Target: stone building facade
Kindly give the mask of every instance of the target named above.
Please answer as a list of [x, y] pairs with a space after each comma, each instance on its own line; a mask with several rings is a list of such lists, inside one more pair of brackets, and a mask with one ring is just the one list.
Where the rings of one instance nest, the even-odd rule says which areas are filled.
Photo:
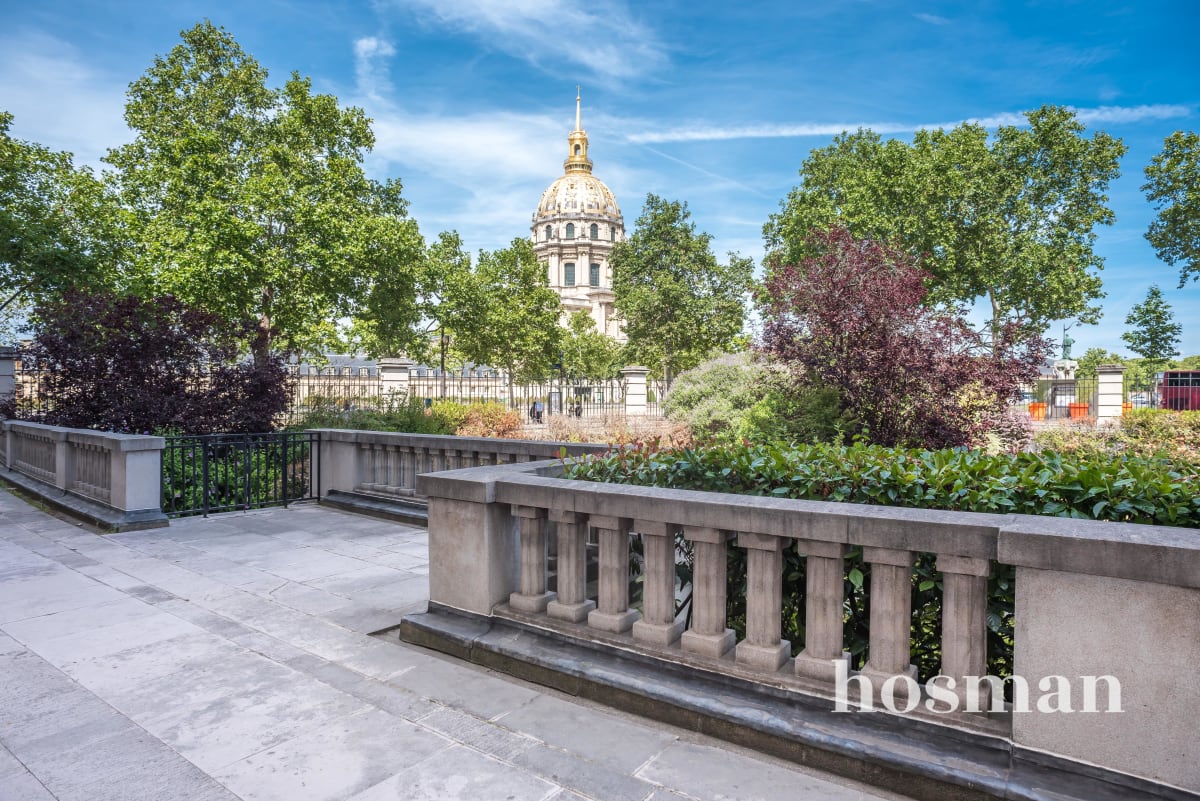
[[535, 254], [546, 267], [550, 287], [557, 292], [561, 300], [564, 320], [577, 311], [587, 311], [596, 323], [598, 330], [621, 341], [626, 339], [615, 317], [610, 257], [613, 246], [625, 237], [624, 221], [612, 191], [592, 173], [592, 162], [588, 156], [588, 138], [580, 123], [580, 98], [577, 93], [575, 129], [568, 134], [568, 155], [564, 163], [564, 173], [544, 191], [532, 219], [531, 237]]

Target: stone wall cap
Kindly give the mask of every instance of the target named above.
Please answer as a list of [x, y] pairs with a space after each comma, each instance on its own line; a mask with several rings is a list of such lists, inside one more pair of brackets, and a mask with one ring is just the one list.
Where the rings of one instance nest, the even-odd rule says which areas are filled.
[[131, 452], [157, 450], [162, 450], [165, 446], [165, 438], [160, 436], [121, 434], [110, 432], [79, 430], [68, 430], [67, 440], [71, 442], [86, 443], [121, 452]]
[[1008, 524], [999, 531], [997, 558], [1002, 562], [1022, 567], [1105, 576], [1200, 589], [1200, 537], [1194, 529], [1166, 526], [1012, 514]]

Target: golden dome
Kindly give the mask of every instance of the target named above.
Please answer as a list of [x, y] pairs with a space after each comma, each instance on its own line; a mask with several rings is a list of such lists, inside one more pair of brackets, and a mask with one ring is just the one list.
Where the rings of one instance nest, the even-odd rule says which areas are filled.
[[620, 220], [621, 214], [616, 200], [610, 189], [600, 180], [591, 174], [575, 172], [566, 174], [554, 181], [543, 193], [535, 214], [536, 219], [560, 215], [600, 216]]
[[558, 215], [596, 216], [620, 220], [621, 214], [614, 195], [606, 185], [592, 174], [592, 163], [588, 157], [588, 138], [580, 123], [580, 98], [577, 91], [576, 126], [568, 135], [568, 156], [564, 163], [564, 175], [551, 184], [543, 193], [534, 217], [535, 222], [540, 219]]

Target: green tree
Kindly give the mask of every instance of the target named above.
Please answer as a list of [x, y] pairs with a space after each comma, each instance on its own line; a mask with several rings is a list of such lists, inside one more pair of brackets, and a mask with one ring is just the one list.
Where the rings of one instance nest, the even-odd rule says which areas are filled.
[[0, 111], [0, 309], [28, 309], [69, 289], [104, 286], [113, 283], [118, 240], [116, 207], [102, 185], [87, 168], [74, 168], [70, 155], [9, 136], [13, 115]]
[[527, 238], [515, 238], [509, 247], [492, 252], [481, 251], [472, 278], [472, 303], [457, 320], [455, 348], [469, 360], [501, 369], [506, 373], [510, 398], [514, 397], [513, 388], [516, 379], [546, 378], [559, 354], [562, 330], [559, 324], [559, 297], [549, 286], [545, 267], [536, 257]]
[[1166, 365], [1173, 358], [1180, 355], [1178, 348], [1183, 327], [1174, 320], [1174, 315], [1170, 306], [1165, 300], [1158, 285], [1151, 285], [1143, 301], [1132, 308], [1125, 320], [1126, 325], [1134, 327], [1122, 334], [1122, 338], [1133, 352], [1137, 353], [1152, 366]]
[[993, 341], [1007, 323], [1015, 323], [1031, 334], [1043, 332], [1052, 320], [1071, 318], [1094, 323], [1099, 316], [1102, 258], [1094, 252], [1094, 227], [1114, 221], [1105, 193], [1109, 182], [1116, 177], [1125, 145], [1101, 131], [1084, 138], [1084, 126], [1066, 108], [1047, 106], [1027, 113], [1028, 126], [1001, 126], [990, 140], [984, 127], [966, 123], [949, 130], [918, 131], [911, 146], [865, 130], [839, 135], [829, 147], [813, 151], [800, 169], [802, 184], [791, 192], [763, 229], [769, 254], [768, 267], [796, 263], [809, 256], [804, 239], [812, 229], [827, 229], [839, 221], [858, 238], [894, 243], [920, 259], [929, 274], [930, 303], [972, 304], [981, 299], [990, 306]]
[[341, 108], [334, 96], [312, 94], [310, 81], [294, 73], [280, 89], [267, 88], [267, 72], [224, 30], [206, 22], [182, 33], [182, 42], [129, 87], [125, 116], [135, 140], [108, 153], [105, 160], [115, 168], [112, 178], [126, 207], [135, 280], [144, 294], [169, 293], [214, 312], [232, 324], [252, 319], [259, 328], [251, 349], [258, 361], [271, 352], [317, 353], [338, 343], [337, 319], [376, 319], [378, 339], [394, 347], [418, 320], [414, 286], [423, 245], [397, 182], [376, 183], [363, 175], [362, 157], [375, 143], [368, 119], [359, 108]]
[[630, 356], [660, 369], [668, 386], [675, 375], [698, 364], [713, 350], [730, 350], [741, 331], [745, 315], [745, 297], [751, 285], [753, 261], [730, 253], [727, 265], [718, 263], [711, 250], [711, 235], [696, 232], [686, 203], [666, 200], [650, 193], [630, 239], [617, 244], [612, 252], [613, 286], [617, 316], [623, 320]]
[[1086, 350], [1078, 359], [1077, 375], [1081, 378], [1091, 378], [1096, 376], [1098, 367], [1103, 364], [1127, 364], [1130, 360], [1099, 347], [1093, 347]]
[[1180, 288], [1190, 279], [1200, 280], [1200, 136], [1195, 132], [1176, 131], [1165, 139], [1163, 149], [1145, 169], [1146, 183], [1142, 188], [1158, 213], [1145, 235], [1161, 259], [1180, 268]]
[[608, 378], [616, 375], [621, 365], [621, 346], [616, 340], [598, 331], [595, 321], [587, 311], [577, 311], [569, 316], [562, 343], [562, 369], [568, 377]]

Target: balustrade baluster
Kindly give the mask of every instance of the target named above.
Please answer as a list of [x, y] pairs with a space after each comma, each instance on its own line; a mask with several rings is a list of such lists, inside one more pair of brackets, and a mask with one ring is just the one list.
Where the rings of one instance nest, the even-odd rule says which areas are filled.
[[686, 651], [718, 659], [735, 645], [735, 633], [727, 627], [727, 543], [733, 533], [709, 527], [684, 526], [683, 535], [694, 547], [694, 558], [691, 627], [681, 635], [681, 647]]
[[789, 539], [750, 532], [739, 532], [737, 539], [738, 546], [747, 549], [747, 587], [746, 638], [735, 647], [736, 662], [758, 670], [776, 672], [790, 657], [790, 642], [782, 639], [782, 549]]
[[844, 585], [844, 559], [847, 548], [844, 544], [824, 541], [797, 540], [797, 550], [806, 557], [805, 649], [795, 657], [794, 669], [797, 675], [832, 682], [836, 674], [836, 664], [839, 660], [847, 663], [848, 670], [849, 654], [843, 651]]
[[550, 519], [557, 524], [557, 598], [548, 604], [547, 613], [552, 617], [573, 622], [583, 621], [597, 607], [594, 602], [586, 598], [586, 555], [587, 515], [558, 509], [550, 511]]
[[953, 692], [960, 698], [959, 709], [972, 708], [986, 713], [990, 706], [990, 684], [986, 682], [972, 682], [978, 689], [969, 688], [965, 677], [980, 679], [987, 674], [987, 635], [986, 620], [990, 564], [988, 559], [946, 555], [937, 555], [937, 568], [942, 574], [943, 594], [941, 675], [954, 680]]
[[[871, 679], [877, 693], [884, 682], [893, 677], [908, 676], [915, 682], [917, 668], [910, 663], [911, 595], [914, 553], [910, 551], [875, 547], [863, 547], [863, 559], [870, 564], [870, 605], [868, 661], [862, 672]], [[892, 681], [893, 695], [898, 699], [907, 697], [909, 681]]]
[[534, 507], [513, 505], [511, 514], [519, 520], [520, 532], [520, 591], [511, 593], [509, 603], [512, 608], [526, 612], [544, 612], [555, 594], [546, 591], [546, 550], [545, 525], [547, 514], [545, 509]]
[[633, 636], [636, 641], [663, 646], [670, 645], [679, 640], [683, 627], [683, 622], [676, 622], [675, 597], [675, 536], [681, 527], [677, 525], [654, 521], [636, 520], [633, 525], [633, 530], [642, 535], [645, 564], [643, 584], [644, 618], [633, 624]]
[[629, 534], [631, 521], [626, 518], [592, 515], [589, 521], [590, 525], [597, 530], [599, 543], [599, 579], [598, 608], [588, 614], [588, 625], [594, 628], [617, 633], [628, 631], [640, 617], [638, 612], [629, 608]]

